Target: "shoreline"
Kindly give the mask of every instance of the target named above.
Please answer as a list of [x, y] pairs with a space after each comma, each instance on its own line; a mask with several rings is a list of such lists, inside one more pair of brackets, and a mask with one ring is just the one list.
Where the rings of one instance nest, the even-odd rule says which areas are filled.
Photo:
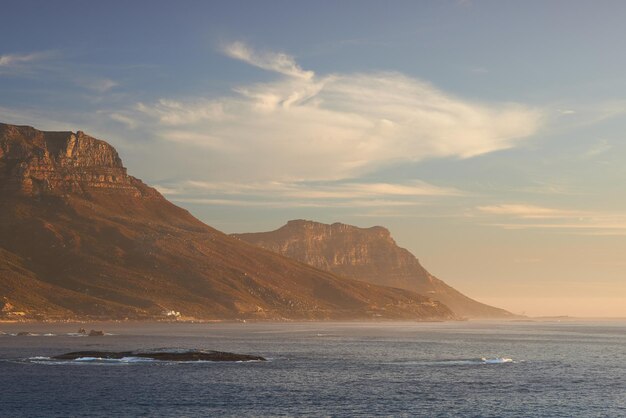
[[174, 320], [144, 319], [125, 319], [121, 320], [111, 319], [50, 319], [38, 320], [32, 319], [10, 320], [0, 319], [0, 325], [33, 324], [53, 324], [57, 325], [64, 324], [137, 324], [240, 324], [295, 324], [300, 323], [304, 324], [361, 323], [381, 324], [390, 323], [413, 323], [417, 324], [440, 323], [475, 323], [482, 322], [517, 323], [522, 324], [526, 323], [561, 322], [582, 322], [605, 321], [613, 322], [626, 321], [626, 317], [529, 317], [525, 318], [471, 318], [451, 320], [422, 320], [400, 319], [338, 319], [318, 320], [296, 319], [198, 319]]

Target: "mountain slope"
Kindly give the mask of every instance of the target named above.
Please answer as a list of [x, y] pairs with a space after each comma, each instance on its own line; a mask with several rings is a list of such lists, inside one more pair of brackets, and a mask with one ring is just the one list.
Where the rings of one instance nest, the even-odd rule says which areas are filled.
[[450, 308], [459, 316], [474, 318], [497, 318], [514, 316], [507, 311], [480, 303], [464, 295], [427, 272], [408, 250], [398, 247], [387, 229], [381, 227], [363, 228], [337, 223], [331, 225], [302, 220], [293, 220], [277, 230], [269, 232], [257, 233], [234, 234], [232, 235], [244, 241], [344, 277], [361, 280], [369, 283], [400, 288], [414, 291], [440, 301]]
[[349, 319], [388, 318], [425, 320], [454, 318], [452, 312], [443, 305], [413, 292], [370, 285], [344, 279], [232, 238], [202, 223], [186, 211], [170, 203], [156, 191], [127, 173], [115, 149], [108, 144], [80, 132], [42, 132], [30, 127], [0, 124], [0, 298], [1, 313], [6, 317], [70, 318], [75, 317], [120, 318], [159, 318], [168, 310], [180, 311], [185, 316], [209, 319], [255, 318], [264, 319]]

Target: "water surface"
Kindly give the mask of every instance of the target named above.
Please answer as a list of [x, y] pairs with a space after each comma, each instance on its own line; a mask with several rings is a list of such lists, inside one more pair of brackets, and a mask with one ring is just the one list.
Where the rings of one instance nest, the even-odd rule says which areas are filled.
[[[465, 416], [506, 417], [539, 416], [562, 417], [626, 416], [626, 321], [511, 322], [484, 322], [408, 323], [227, 323], [205, 324], [160, 323], [52, 324], [0, 324], [0, 392], [0, 417], [131, 416], [360, 416]], [[77, 361], [50, 361], [49, 356], [71, 351], [94, 350], [150, 350], [199, 349], [227, 351], [262, 355], [271, 361], [243, 363], [187, 363], [144, 361], [102, 361], [94, 358]], [[103, 329], [110, 334], [103, 337], [82, 337], [74, 334], [79, 327]], [[37, 335], [14, 336], [18, 331], [27, 331]]]

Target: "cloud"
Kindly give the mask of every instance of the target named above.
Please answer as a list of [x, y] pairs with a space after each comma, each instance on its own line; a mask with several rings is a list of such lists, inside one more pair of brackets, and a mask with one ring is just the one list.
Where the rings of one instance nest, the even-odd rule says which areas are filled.
[[113, 120], [127, 126], [128, 128], [133, 129], [137, 126], [137, 122], [133, 119], [130, 117], [123, 114], [117, 113], [112, 113], [108, 116]]
[[189, 180], [171, 184], [162, 184], [155, 187], [162, 193], [179, 202], [241, 206], [312, 207], [359, 207], [404, 206], [417, 205], [421, 203], [420, 199], [427, 197], [444, 197], [462, 195], [461, 191], [451, 188], [438, 187], [424, 182], [418, 181], [400, 184], [378, 182], [372, 183], [342, 182], [323, 183], [299, 182], [294, 183], [282, 182], [210, 182]]
[[292, 197], [315, 198], [343, 198], [389, 196], [456, 196], [463, 193], [457, 189], [439, 187], [420, 181], [415, 181], [403, 184], [378, 182], [374, 183], [343, 182], [323, 183], [299, 182], [293, 183], [270, 181], [272, 182], [247, 182], [243, 183], [229, 182], [210, 182], [190, 180], [176, 184], [173, 188], [189, 192], [198, 191], [203, 191], [222, 194], [248, 194], [253, 193], [263, 195], [271, 194]]
[[46, 63], [44, 62], [52, 58], [57, 54], [53, 51], [44, 51], [40, 52], [36, 52], [25, 54], [8, 54], [0, 55], [0, 74], [19, 75], [27, 74], [34, 70], [41, 69], [45, 69]]
[[176, 126], [224, 120], [225, 116], [224, 107], [226, 103], [217, 101], [213, 101], [202, 99], [193, 100], [184, 102], [166, 99], [162, 99], [151, 105], [146, 105], [142, 103], [138, 103], [135, 108], [141, 113], [151, 117], [157, 119], [160, 124], [166, 126]]
[[580, 222], [562, 223], [557, 222], [551, 223], [547, 222], [543, 223], [494, 223], [488, 225], [496, 227], [508, 230], [525, 230], [529, 229], [542, 230], [547, 230], [574, 235], [595, 236], [626, 236], [626, 217], [621, 217], [613, 220], [600, 218], [586, 220], [581, 218]]
[[240, 60], [252, 65], [263, 69], [280, 73], [292, 77], [307, 79], [312, 79], [315, 72], [303, 70], [295, 61], [293, 57], [285, 53], [267, 52], [261, 52], [255, 51], [242, 42], [234, 42], [223, 46], [223, 52], [229, 57]]
[[0, 67], [13, 67], [22, 64], [39, 60], [46, 57], [46, 54], [42, 53], [33, 53], [29, 54], [12, 54], [0, 55]]
[[506, 222], [496, 222], [489, 225], [511, 230], [534, 229], [552, 230], [585, 235], [626, 235], [626, 215], [619, 213], [551, 208], [524, 204], [500, 204], [502, 205], [483, 206], [477, 207], [478, 212], [488, 215], [506, 219]]
[[480, 206], [477, 208], [480, 212], [497, 215], [507, 215], [515, 217], [527, 219], [548, 218], [568, 218], [584, 216], [584, 212], [558, 209], [522, 204], [500, 204], [502, 205]]
[[119, 85], [119, 83], [113, 80], [106, 78], [93, 78], [91, 79], [86, 79], [77, 81], [77, 84], [83, 87], [97, 92], [104, 93]]
[[509, 103], [486, 104], [458, 98], [420, 80], [394, 72], [318, 75], [301, 69], [292, 58], [284, 54], [256, 52], [242, 43], [234, 43], [225, 48], [227, 54], [259, 67], [269, 69], [281, 74], [276, 80], [266, 83], [255, 83], [238, 86], [232, 94], [219, 97], [164, 98], [153, 103], [140, 103], [125, 112], [116, 112], [134, 120], [165, 143], [176, 143], [177, 150], [188, 149], [190, 158], [204, 161], [207, 177], [218, 180], [277, 181], [332, 180], [354, 178], [400, 162], [419, 161], [431, 158], [467, 158], [516, 146], [522, 140], [536, 133], [542, 122], [542, 111], [522, 105]]
[[593, 158], [600, 155], [605, 154], [614, 147], [606, 140], [600, 140], [594, 145], [585, 152], [582, 156], [583, 159]]
[[389, 200], [363, 200], [341, 201], [274, 201], [252, 200], [224, 199], [194, 198], [181, 198], [175, 197], [170, 199], [175, 202], [217, 206], [258, 207], [269, 208], [356, 208], [381, 207], [414, 206], [414, 203], [405, 201]]

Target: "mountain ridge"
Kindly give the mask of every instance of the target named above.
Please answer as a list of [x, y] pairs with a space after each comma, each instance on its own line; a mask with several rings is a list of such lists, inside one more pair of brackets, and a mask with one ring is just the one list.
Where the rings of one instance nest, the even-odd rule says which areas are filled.
[[188, 318], [209, 319], [311, 320], [334, 319], [375, 319], [444, 320], [457, 318], [445, 305], [410, 291], [369, 285], [339, 277], [237, 240], [207, 225], [165, 199], [159, 192], [127, 173], [117, 152], [111, 145], [81, 132], [44, 132], [28, 126], [0, 124], [0, 221], [0, 318], [64, 319], [73, 318], [123, 319], [165, 319], [168, 312], [177, 311]]
[[505, 318], [515, 316], [509, 312], [478, 302], [464, 295], [431, 274], [421, 265], [416, 257], [406, 249], [399, 247], [387, 229], [381, 226], [362, 228], [341, 223], [325, 224], [313, 221], [299, 219], [289, 221], [285, 225], [274, 231], [255, 233], [231, 234], [235, 237], [247, 242], [341, 276], [375, 284], [411, 290], [438, 300], [453, 310], [457, 315], [472, 318]]

